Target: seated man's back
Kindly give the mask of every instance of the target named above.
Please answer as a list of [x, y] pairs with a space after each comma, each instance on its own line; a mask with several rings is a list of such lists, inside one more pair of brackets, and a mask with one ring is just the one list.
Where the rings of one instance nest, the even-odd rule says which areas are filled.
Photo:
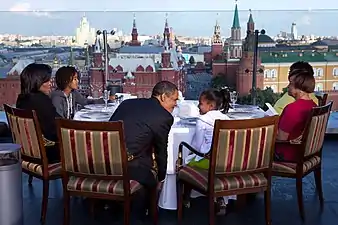
[[[169, 111], [164, 108], [161, 101], [155, 97], [148, 99], [132, 99], [123, 101], [110, 119], [110, 121], [115, 121], [122, 120], [124, 123], [124, 129], [126, 145], [128, 154], [133, 155], [134, 159], [128, 162], [128, 167], [130, 178], [137, 181], [146, 186], [151, 186], [156, 185], [156, 180], [152, 172], [152, 168], [153, 164], [152, 159], [152, 151], [154, 148], [155, 157], [158, 168], [158, 178], [160, 181], [165, 180], [167, 163], [167, 153], [168, 135], [173, 123], [173, 117]], [[177, 98], [175, 95], [175, 100], [172, 108], [175, 106]]]

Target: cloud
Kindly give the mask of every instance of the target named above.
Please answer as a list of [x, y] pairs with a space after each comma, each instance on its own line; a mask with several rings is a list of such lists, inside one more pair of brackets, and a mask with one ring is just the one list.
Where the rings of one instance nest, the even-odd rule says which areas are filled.
[[43, 11], [35, 10], [31, 7], [30, 3], [26, 2], [20, 2], [15, 4], [8, 10], [11, 12], [18, 13], [26, 15], [31, 15], [41, 17], [51, 17], [51, 15], [49, 12]]

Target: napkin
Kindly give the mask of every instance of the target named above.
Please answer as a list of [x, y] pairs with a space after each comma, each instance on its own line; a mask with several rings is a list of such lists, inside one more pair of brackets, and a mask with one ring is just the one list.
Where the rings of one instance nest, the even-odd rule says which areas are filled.
[[277, 112], [270, 103], [265, 103], [265, 104], [268, 108], [268, 109], [266, 112], [265, 110], [265, 114], [269, 116], [274, 116], [279, 114]]
[[194, 117], [198, 117], [200, 115], [198, 107], [194, 104], [193, 103], [183, 102], [178, 105], [178, 117], [183, 118]]

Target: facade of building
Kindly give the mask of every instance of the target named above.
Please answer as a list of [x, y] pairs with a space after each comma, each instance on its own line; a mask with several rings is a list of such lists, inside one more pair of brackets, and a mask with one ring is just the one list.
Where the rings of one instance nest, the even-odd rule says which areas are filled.
[[81, 20], [80, 25], [76, 30], [76, 34], [75, 39], [76, 45], [83, 47], [86, 45], [93, 45], [95, 40], [96, 34], [95, 28], [90, 27], [89, 21], [88, 20], [86, 16], [84, 15]]

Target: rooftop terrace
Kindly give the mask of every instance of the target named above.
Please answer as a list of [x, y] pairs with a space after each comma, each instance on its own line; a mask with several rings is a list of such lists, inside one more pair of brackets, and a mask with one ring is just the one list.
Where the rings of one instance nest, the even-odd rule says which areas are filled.
[[[310, 175], [303, 179], [303, 190], [306, 220], [305, 225], [334, 225], [338, 219], [338, 179], [337, 174], [338, 164], [337, 137], [327, 137], [325, 141], [323, 153], [323, 186], [325, 202], [324, 211], [320, 215], [319, 206], [319, 202], [315, 190], [314, 177]], [[290, 179], [273, 178], [272, 195], [272, 219], [274, 225], [281, 225], [290, 224], [295, 225], [302, 224], [298, 211], [296, 192], [295, 181]], [[71, 224], [94, 225], [98, 224], [103, 225], [122, 224], [122, 218], [123, 212], [121, 208], [113, 204], [111, 208], [105, 211], [102, 207], [97, 209], [96, 220], [92, 219], [89, 215], [89, 210], [86, 201], [78, 198], [72, 198], [71, 220]], [[216, 224], [238, 225], [259, 224], [265, 224], [264, 217], [264, 210], [263, 195], [258, 195], [254, 200], [242, 209], [235, 209], [226, 216], [217, 216]], [[23, 175], [24, 203], [24, 217], [25, 225], [34, 225], [39, 224], [42, 190], [42, 182], [36, 179], [33, 180], [33, 187], [28, 187], [27, 175]], [[62, 192], [61, 181], [53, 181], [50, 186], [50, 193], [46, 224], [51, 225], [58, 225], [62, 224], [63, 215]], [[192, 225], [203, 225], [208, 224], [208, 215], [207, 202], [205, 198], [201, 198], [192, 200], [192, 208], [185, 210], [183, 224]], [[160, 210], [159, 221], [159, 225], [172, 225], [177, 224], [176, 211]]]

